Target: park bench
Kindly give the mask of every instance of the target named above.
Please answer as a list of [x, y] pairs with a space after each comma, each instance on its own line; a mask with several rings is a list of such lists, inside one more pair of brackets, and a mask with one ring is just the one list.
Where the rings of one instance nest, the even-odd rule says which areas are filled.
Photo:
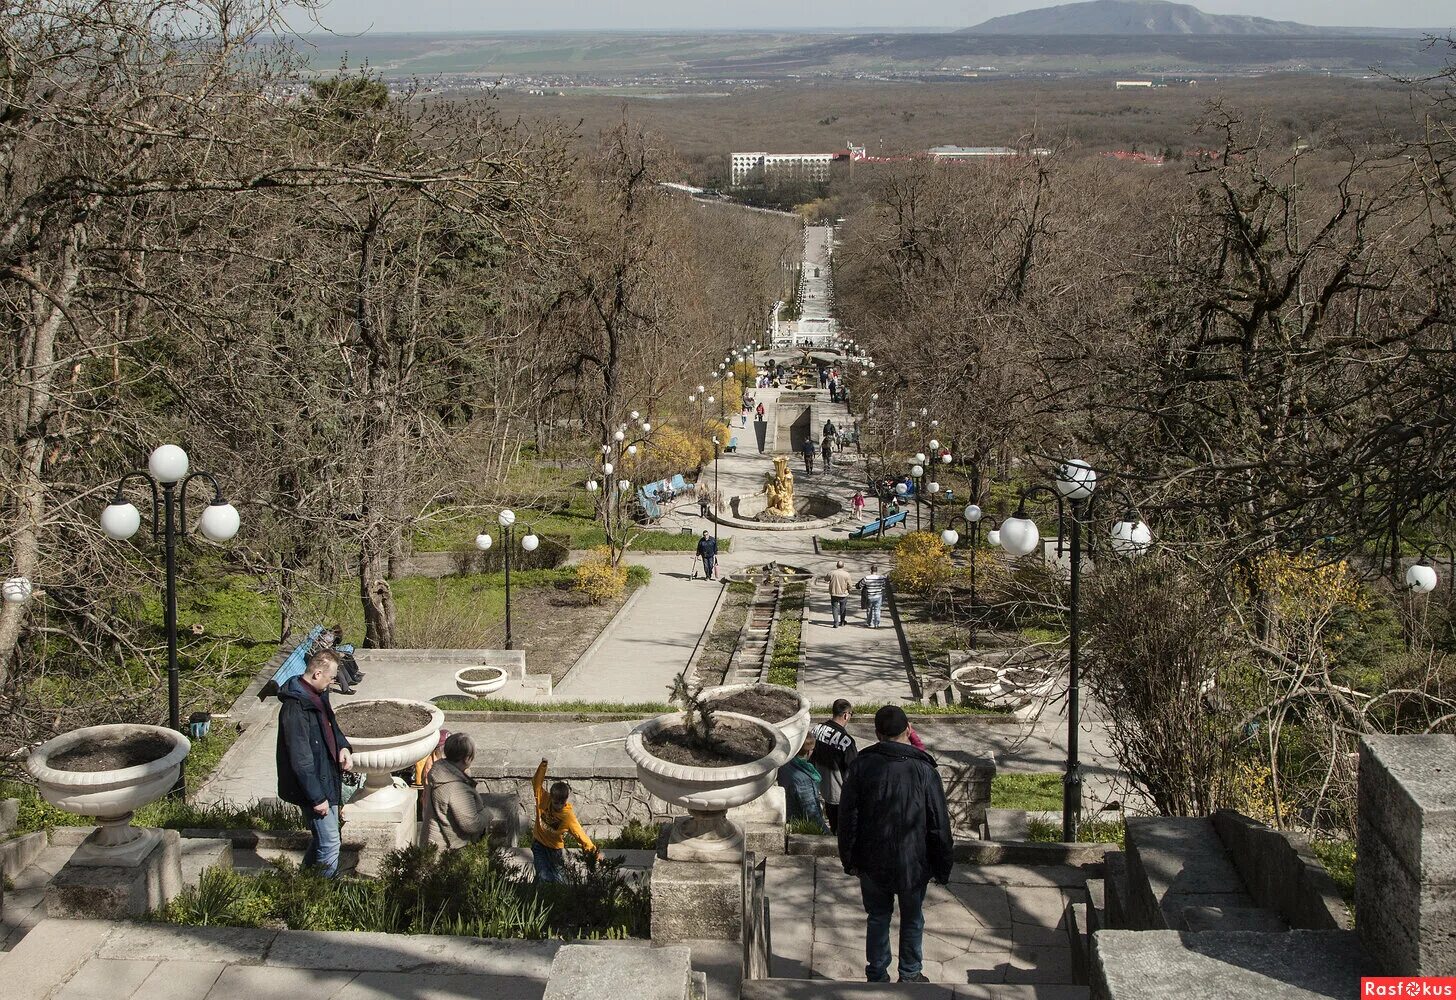
[[859, 539], [876, 535], [897, 525], [905, 523], [908, 517], [908, 512], [901, 511], [857, 528], [850, 532], [848, 536], [851, 539]]
[[643, 520], [653, 522], [661, 520], [663, 516], [663, 511], [661, 506], [655, 499], [653, 495], [644, 488], [637, 491], [637, 499]]

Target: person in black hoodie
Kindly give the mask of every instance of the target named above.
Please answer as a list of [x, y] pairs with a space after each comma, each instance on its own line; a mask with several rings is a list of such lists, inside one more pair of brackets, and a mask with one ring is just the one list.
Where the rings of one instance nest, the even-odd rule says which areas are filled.
[[845, 873], [858, 876], [867, 917], [866, 948], [866, 978], [872, 982], [887, 982], [890, 959], [889, 928], [897, 899], [900, 907], [899, 982], [928, 982], [922, 973], [923, 903], [929, 879], [943, 885], [949, 881], [952, 867], [952, 835], [944, 790], [933, 757], [909, 744], [907, 715], [899, 706], [886, 705], [875, 714], [876, 743], [863, 750], [850, 765], [843, 784], [839, 809], [838, 850]]
[[287, 681], [278, 693], [281, 705], [277, 746], [278, 797], [301, 808], [312, 836], [302, 864], [319, 867], [327, 878], [337, 874], [340, 849], [340, 811], [342, 803], [342, 772], [352, 770], [351, 747], [338, 724], [327, 695], [340, 669], [338, 655], [328, 649], [311, 655], [302, 674]]

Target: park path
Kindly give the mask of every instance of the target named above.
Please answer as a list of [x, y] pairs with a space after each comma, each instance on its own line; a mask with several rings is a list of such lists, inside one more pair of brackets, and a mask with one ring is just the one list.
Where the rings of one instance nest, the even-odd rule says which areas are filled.
[[721, 583], [691, 578], [693, 553], [628, 555], [631, 562], [649, 567], [653, 577], [618, 614], [598, 642], [553, 692], [555, 700], [626, 703], [665, 702], [673, 676], [684, 669], [722, 592]]

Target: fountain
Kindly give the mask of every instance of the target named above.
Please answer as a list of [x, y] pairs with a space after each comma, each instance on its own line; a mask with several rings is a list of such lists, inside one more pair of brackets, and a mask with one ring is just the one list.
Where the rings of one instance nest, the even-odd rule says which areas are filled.
[[788, 458], [784, 456], [777, 456], [773, 459], [774, 471], [772, 478], [766, 485], [764, 491], [767, 503], [764, 513], [770, 514], [789, 519], [795, 518], [793, 475], [788, 466]]

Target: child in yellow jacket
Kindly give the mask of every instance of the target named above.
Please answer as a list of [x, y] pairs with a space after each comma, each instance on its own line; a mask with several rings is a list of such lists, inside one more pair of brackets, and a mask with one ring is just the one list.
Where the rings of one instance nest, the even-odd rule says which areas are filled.
[[582, 828], [569, 801], [570, 789], [566, 783], [559, 781], [552, 784], [548, 793], [545, 783], [548, 761], [543, 757], [533, 777], [533, 788], [536, 805], [536, 813], [533, 829], [532, 851], [536, 877], [538, 882], [561, 882], [565, 859], [564, 838], [566, 833], [571, 833], [588, 853], [598, 853], [594, 844]]

